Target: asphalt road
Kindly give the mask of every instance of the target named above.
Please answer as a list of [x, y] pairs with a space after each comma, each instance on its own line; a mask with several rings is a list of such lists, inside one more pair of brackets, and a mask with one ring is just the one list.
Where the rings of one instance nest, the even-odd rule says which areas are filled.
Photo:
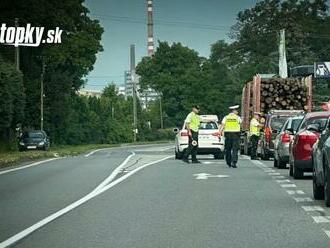
[[226, 167], [224, 161], [212, 159], [206, 156], [201, 157], [202, 164], [197, 165], [187, 164], [173, 159], [173, 151], [168, 144], [135, 148], [104, 150], [93, 154], [87, 158], [83, 156], [58, 160], [7, 174], [0, 175], [0, 243], [17, 234], [53, 213], [63, 208], [92, 191], [98, 185], [134, 150], [135, 154], [111, 184], [103, 185], [102, 189], [71, 211], [57, 218], [16, 242], [12, 247], [113, 247], [117, 248], [136, 247], [146, 248], [185, 247], [189, 248], [220, 247], [239, 248], [304, 247], [323, 248], [330, 246], [330, 209], [325, 207], [324, 202], [312, 200], [312, 183], [309, 177], [296, 181], [288, 177], [288, 170], [272, 169], [272, 162], [253, 162], [245, 157], [240, 157], [239, 168], [235, 169]]

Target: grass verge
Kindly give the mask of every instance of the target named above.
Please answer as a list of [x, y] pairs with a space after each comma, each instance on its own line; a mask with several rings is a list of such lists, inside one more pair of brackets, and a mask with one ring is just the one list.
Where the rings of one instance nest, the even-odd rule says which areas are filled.
[[[53, 147], [47, 151], [38, 151], [34, 150], [21, 152], [16, 151], [14, 152], [10, 152], [0, 153], [0, 168], [4, 168], [6, 167], [18, 165], [18, 164], [30, 161], [36, 161], [47, 158], [51, 158], [59, 156], [61, 157], [66, 156], [76, 156], [87, 152], [93, 150], [98, 149], [115, 147], [132, 145], [134, 144], [91, 144], [89, 145], [65, 146], [61, 146]], [[135, 143], [139, 145], [148, 144], [159, 144], [164, 143], [169, 141], [161, 141], [157, 142], [147, 142]]]

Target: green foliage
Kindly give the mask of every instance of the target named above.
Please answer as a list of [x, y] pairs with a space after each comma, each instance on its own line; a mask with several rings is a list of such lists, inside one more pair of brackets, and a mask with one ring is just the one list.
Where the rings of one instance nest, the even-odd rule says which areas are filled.
[[11, 131], [15, 129], [17, 123], [22, 123], [24, 117], [25, 95], [23, 85], [22, 74], [16, 70], [16, 68], [12, 64], [5, 62], [0, 58], [0, 117], [0, 139], [9, 139]]

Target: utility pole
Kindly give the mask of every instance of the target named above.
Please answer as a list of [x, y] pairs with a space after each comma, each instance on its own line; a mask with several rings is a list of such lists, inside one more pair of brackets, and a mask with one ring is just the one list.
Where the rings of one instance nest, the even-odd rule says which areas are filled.
[[[19, 53], [19, 47], [17, 47], [19, 46], [15, 47], [15, 62], [16, 70], [18, 71], [20, 70], [20, 66], [19, 64], [20, 60]], [[19, 19], [17, 18], [15, 18], [15, 27], [17, 31], [18, 25], [18, 23]]]
[[138, 131], [137, 126], [137, 96], [136, 91], [137, 93], [136, 84], [135, 65], [135, 45], [131, 45], [130, 48], [130, 67], [133, 92], [133, 142], [135, 143], [137, 140], [137, 135]]
[[159, 102], [160, 106], [159, 105], [160, 109], [160, 123], [161, 129], [164, 129], [163, 117], [162, 104], [162, 95], [160, 94]]
[[45, 68], [45, 64], [44, 57], [42, 57], [42, 69], [41, 76], [40, 93], [40, 105], [41, 103], [40, 110], [40, 129], [43, 130], [44, 122], [43, 124], [44, 118], [44, 80]]

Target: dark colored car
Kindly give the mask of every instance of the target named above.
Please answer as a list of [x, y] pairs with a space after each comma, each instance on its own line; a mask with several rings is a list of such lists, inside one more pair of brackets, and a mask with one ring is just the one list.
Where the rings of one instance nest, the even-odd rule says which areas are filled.
[[265, 160], [269, 160], [269, 158], [274, 156], [275, 140], [277, 135], [287, 120], [288, 118], [299, 115], [299, 114], [303, 113], [303, 111], [291, 110], [273, 110], [269, 112], [270, 113], [266, 116], [265, 125], [263, 131], [260, 136], [259, 146], [258, 148], [258, 152], [260, 155], [261, 159]]
[[306, 114], [299, 127], [291, 143], [289, 148], [290, 152], [290, 175], [294, 177], [295, 179], [302, 178], [304, 172], [312, 172], [313, 167], [312, 160], [312, 152], [313, 146], [319, 138], [321, 133], [325, 130], [328, 119], [330, 115], [330, 112], [314, 112]]
[[313, 165], [313, 192], [315, 200], [325, 200], [326, 207], [330, 207], [330, 148], [330, 120], [328, 120], [326, 129], [322, 132], [318, 140], [313, 147], [312, 159]]
[[46, 152], [50, 146], [50, 142], [48, 137], [44, 131], [36, 130], [34, 131], [32, 131], [24, 132], [20, 138], [19, 143], [19, 149], [20, 151], [36, 149], [45, 150]]

